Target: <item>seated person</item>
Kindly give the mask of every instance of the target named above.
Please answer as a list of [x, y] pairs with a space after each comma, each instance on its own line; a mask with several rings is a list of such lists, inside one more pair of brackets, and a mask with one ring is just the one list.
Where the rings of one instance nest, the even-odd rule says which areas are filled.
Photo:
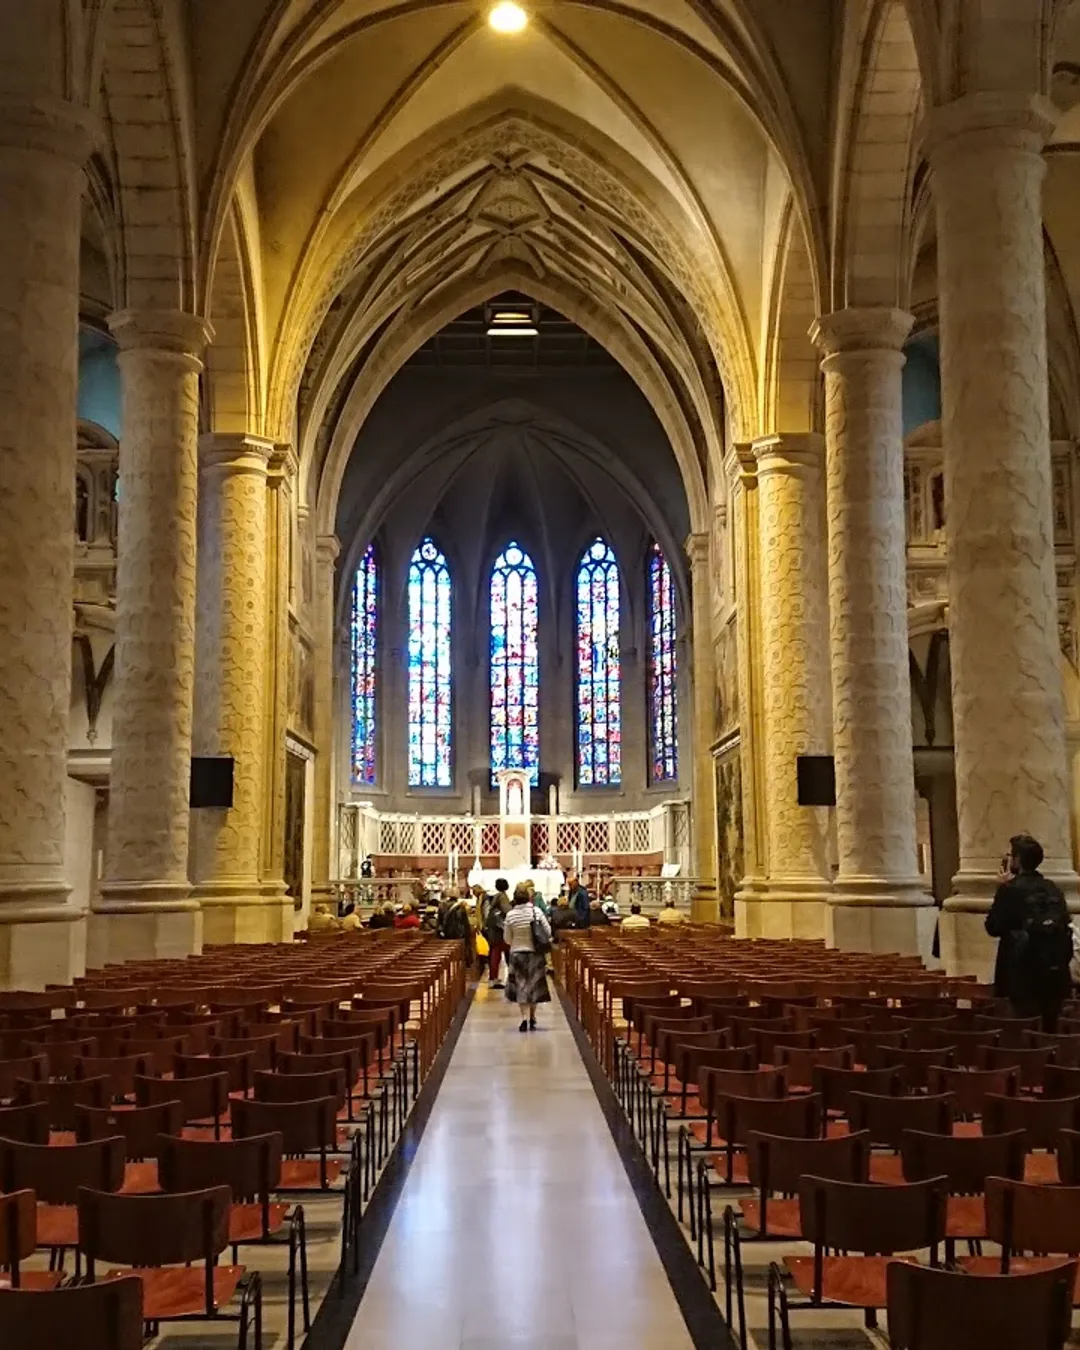
[[588, 920], [588, 924], [590, 928], [596, 926], [610, 926], [611, 922], [610, 918], [603, 908], [600, 900], [595, 898], [589, 903]]
[[551, 915], [550, 922], [555, 942], [559, 940], [560, 934], [564, 931], [575, 929], [578, 925], [577, 917], [570, 905], [569, 897], [564, 894], [557, 899], [556, 906]]
[[372, 914], [367, 927], [377, 930], [394, 927], [394, 906], [387, 901], [381, 908], [377, 908]]
[[622, 921], [621, 928], [625, 930], [642, 929], [648, 929], [650, 925], [648, 918], [643, 914], [641, 904], [636, 902], [631, 904], [631, 913]]
[[350, 932], [359, 930], [362, 926], [360, 914], [355, 907], [351, 907], [348, 913], [340, 920], [340, 927], [342, 931]]
[[339, 928], [339, 921], [330, 913], [328, 904], [318, 903], [313, 908], [308, 920], [307, 931], [314, 933], [334, 931]]
[[675, 908], [675, 902], [674, 898], [668, 898], [656, 921], [661, 924], [682, 924], [688, 921], [686, 915]]
[[394, 929], [415, 929], [421, 927], [421, 921], [418, 904], [414, 901], [409, 903], [401, 914], [394, 919]]

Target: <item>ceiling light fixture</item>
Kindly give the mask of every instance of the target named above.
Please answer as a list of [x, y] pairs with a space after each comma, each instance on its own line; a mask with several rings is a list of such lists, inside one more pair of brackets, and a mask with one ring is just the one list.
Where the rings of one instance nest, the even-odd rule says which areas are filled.
[[511, 337], [518, 338], [539, 336], [534, 314], [525, 309], [495, 309], [489, 312], [487, 333], [487, 337]]
[[491, 28], [499, 34], [516, 34], [522, 32], [528, 24], [528, 14], [520, 5], [510, 0], [500, 0], [489, 12], [488, 21]]

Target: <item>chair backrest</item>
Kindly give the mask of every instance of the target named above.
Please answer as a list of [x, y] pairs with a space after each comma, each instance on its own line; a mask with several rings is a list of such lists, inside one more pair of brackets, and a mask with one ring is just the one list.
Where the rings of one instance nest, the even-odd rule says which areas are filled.
[[16, 1289], [0, 1291], [0, 1344], [27, 1350], [50, 1350], [71, 1341], [74, 1332], [80, 1350], [143, 1350], [143, 1285], [139, 1277], [127, 1276], [94, 1284], [61, 1288], [45, 1292]]
[[899, 1096], [902, 1089], [902, 1071], [895, 1067], [861, 1070], [819, 1066], [813, 1070], [813, 1090], [822, 1096], [823, 1107], [826, 1111], [833, 1110], [848, 1114], [851, 1093], [856, 1092], [885, 1096]]
[[344, 1103], [349, 1086], [346, 1082], [346, 1074], [341, 1068], [334, 1068], [313, 1073], [293, 1074], [258, 1072], [254, 1076], [254, 1096], [257, 1101], [268, 1102], [287, 1102], [308, 1101], [325, 1097], [333, 1097], [339, 1106]]
[[169, 1192], [190, 1192], [218, 1186], [229, 1186], [234, 1202], [267, 1201], [271, 1193], [280, 1183], [284, 1140], [279, 1132], [222, 1141], [196, 1141], [162, 1135], [158, 1143], [158, 1174], [162, 1189]]
[[147, 1054], [125, 1055], [106, 1057], [87, 1057], [75, 1063], [75, 1077], [79, 1079], [106, 1077], [111, 1080], [113, 1091], [116, 1096], [134, 1096], [134, 1080], [136, 1075], [151, 1076], [155, 1073], [155, 1058]]
[[136, 1103], [142, 1107], [168, 1101], [179, 1101], [182, 1106], [185, 1122], [216, 1117], [224, 1111], [228, 1100], [228, 1076], [224, 1073], [215, 1073], [197, 1077], [168, 1079], [136, 1077], [135, 1082]]
[[981, 1046], [978, 1051], [979, 1067], [986, 1069], [1004, 1069], [1016, 1067], [1019, 1072], [1021, 1084], [1026, 1087], [1042, 1087], [1046, 1070], [1055, 1053], [1052, 1047], [1029, 1047], [1021, 1048], [997, 1046]]
[[756, 1071], [755, 1049], [751, 1046], [726, 1048], [720, 1047], [678, 1046], [676, 1050], [675, 1066], [677, 1076], [682, 1082], [692, 1085], [700, 1084], [702, 1071], [706, 1069], [716, 1069], [728, 1071]]
[[36, 1248], [37, 1236], [37, 1199], [32, 1187], [0, 1194], [0, 1269], [10, 1268], [13, 1283], [18, 1283], [18, 1263], [31, 1256]]
[[1054, 1049], [1054, 1065], [1073, 1068], [1080, 1067], [1080, 1034], [1053, 1034], [1036, 1031], [1027, 1031], [1024, 1035], [1025, 1043], [1038, 1047], [1050, 1047]]
[[16, 1094], [18, 1080], [43, 1081], [49, 1077], [49, 1066], [47, 1054], [40, 1054], [0, 1060], [0, 1103], [11, 1100]]
[[870, 1135], [864, 1132], [829, 1138], [791, 1138], [752, 1130], [747, 1132], [745, 1144], [750, 1185], [763, 1193], [796, 1194], [801, 1176], [810, 1174], [835, 1180], [867, 1182], [870, 1153]]
[[19, 1105], [0, 1107], [0, 1137], [23, 1142], [44, 1145], [49, 1141], [49, 1108], [46, 1102], [30, 1102]]
[[742, 1097], [761, 1097], [780, 1098], [786, 1093], [786, 1082], [782, 1071], [774, 1068], [744, 1070], [702, 1067], [698, 1074], [699, 1096], [709, 1113], [714, 1114], [718, 1097], [723, 1094]]
[[113, 1137], [80, 1144], [57, 1147], [0, 1140], [0, 1190], [7, 1192], [23, 1189], [33, 1189], [39, 1201], [52, 1204], [74, 1204], [80, 1187], [88, 1186], [101, 1191], [117, 1191], [123, 1183], [125, 1166], [125, 1145], [122, 1137]]
[[922, 1089], [927, 1087], [929, 1069], [934, 1066], [951, 1067], [955, 1058], [952, 1046], [929, 1049], [917, 1049], [906, 1046], [884, 1046], [871, 1056], [870, 1067], [877, 1068], [899, 1067], [903, 1072], [905, 1085], [910, 1089]]
[[908, 1097], [881, 1096], [859, 1092], [849, 1094], [849, 1116], [852, 1129], [857, 1131], [868, 1130], [875, 1145], [884, 1145], [899, 1149], [904, 1130], [918, 1130], [928, 1133], [951, 1134], [953, 1115], [953, 1097], [949, 1094], [912, 1096]]
[[904, 1129], [900, 1144], [904, 1179], [909, 1182], [921, 1181], [940, 1176], [947, 1178], [951, 1193], [976, 1195], [984, 1193], [987, 1176], [999, 1176], [1018, 1180], [1023, 1179], [1027, 1140], [1022, 1130], [996, 1135], [969, 1136]]
[[997, 1177], [988, 1177], [985, 1186], [986, 1201], [987, 1235], [1002, 1247], [1004, 1269], [1009, 1253], [1022, 1252], [1075, 1255], [1080, 1252], [1080, 1187], [1039, 1185]]
[[978, 1067], [980, 1055], [985, 1047], [995, 1045], [999, 1042], [1001, 1033], [992, 1029], [968, 1030], [959, 1029], [953, 1026], [949, 1026], [936, 1029], [930, 1033], [930, 1044], [935, 1047], [951, 1047], [954, 1051], [956, 1063], [967, 1067]]
[[1042, 1084], [1044, 1098], [1063, 1098], [1080, 1096], [1080, 1068], [1060, 1065], [1056, 1062], [1047, 1065], [1044, 1072]]
[[1004, 1133], [1019, 1129], [1025, 1130], [1029, 1148], [1056, 1149], [1058, 1137], [1062, 1129], [1076, 1129], [1080, 1115], [1080, 1097], [1050, 1099], [988, 1095], [983, 1108], [983, 1129], [987, 1134]]
[[109, 1104], [113, 1097], [112, 1080], [104, 1076], [78, 1080], [70, 1079], [39, 1082], [19, 1079], [15, 1104], [20, 1105], [30, 1102], [44, 1102], [49, 1125], [56, 1129], [73, 1129], [78, 1108], [86, 1105], [103, 1107]]
[[775, 1047], [775, 1066], [784, 1071], [788, 1088], [811, 1088], [813, 1081], [813, 1069], [820, 1066], [850, 1069], [854, 1066], [855, 1051], [852, 1045], [807, 1048], [781, 1043]]
[[268, 1102], [234, 1097], [230, 1102], [233, 1138], [244, 1138], [259, 1134], [278, 1133], [282, 1136], [284, 1151], [289, 1155], [333, 1149], [337, 1143], [336, 1120], [337, 1101], [332, 1095], [307, 1101]]
[[1007, 1276], [982, 1276], [893, 1261], [887, 1269], [887, 1296], [889, 1343], [893, 1350], [1018, 1350], [1063, 1350], [1070, 1333], [1072, 1293], [1078, 1267], [1075, 1261], [1043, 1271]]
[[936, 1094], [947, 1092], [953, 1094], [956, 1113], [963, 1115], [977, 1115], [982, 1113], [987, 1097], [993, 1095], [1015, 1095], [1019, 1084], [1019, 1072], [1015, 1069], [980, 1070], [956, 1067], [932, 1066], [927, 1071], [927, 1083], [930, 1092]]
[[[274, 1067], [281, 1037], [280, 1030], [261, 1034], [238, 1037], [219, 1037], [212, 1040], [209, 1047], [212, 1055], [220, 1057], [243, 1054], [248, 1056], [252, 1072], [259, 1070], [269, 1070]], [[290, 1049], [295, 1042], [295, 1037], [290, 1036]]]
[[1080, 1130], [1064, 1129], [1059, 1132], [1057, 1147], [1057, 1157], [1058, 1175], [1060, 1183], [1067, 1186], [1080, 1185]]
[[797, 1096], [774, 1098], [717, 1093], [714, 1115], [721, 1138], [731, 1144], [743, 1144], [751, 1132], [806, 1139], [821, 1137], [822, 1104], [818, 1094], [802, 1094]]
[[139, 1161], [156, 1157], [159, 1135], [180, 1133], [184, 1122], [184, 1108], [178, 1100], [172, 1100], [141, 1107], [127, 1108], [119, 1110], [110, 1107], [102, 1109], [85, 1107], [77, 1109], [75, 1124], [76, 1136], [80, 1143], [120, 1135], [124, 1138], [126, 1155], [128, 1161]]
[[97, 1261], [147, 1268], [205, 1262], [211, 1277], [209, 1292], [212, 1298], [212, 1266], [215, 1258], [228, 1246], [228, 1218], [231, 1195], [227, 1185], [186, 1193], [159, 1193], [144, 1195], [114, 1195], [82, 1187], [78, 1193], [80, 1250], [85, 1254], [91, 1278]]
[[936, 1247], [945, 1238], [947, 1185], [943, 1176], [903, 1186], [885, 1186], [837, 1181], [805, 1174], [798, 1182], [802, 1235], [817, 1247], [869, 1254], [887, 1254], [930, 1249], [936, 1255]]
[[253, 1079], [253, 1055], [247, 1051], [222, 1055], [176, 1055], [173, 1060], [175, 1077], [182, 1079], [197, 1078], [212, 1074], [225, 1073], [230, 1091], [250, 1091]]

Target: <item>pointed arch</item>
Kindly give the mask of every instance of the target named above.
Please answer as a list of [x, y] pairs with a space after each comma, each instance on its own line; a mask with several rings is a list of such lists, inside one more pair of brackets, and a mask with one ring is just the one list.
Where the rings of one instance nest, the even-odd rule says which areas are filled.
[[620, 579], [617, 559], [610, 545], [599, 535], [586, 547], [578, 566], [576, 580], [577, 719], [577, 766], [579, 787], [615, 787], [621, 784], [621, 726]]
[[794, 198], [789, 197], [783, 214], [774, 269], [765, 357], [763, 364], [762, 426], [768, 434], [813, 431], [817, 426], [820, 387], [819, 358], [808, 333], [821, 308], [805, 231], [796, 211]]
[[352, 613], [350, 626], [351, 648], [352, 778], [354, 785], [368, 787], [375, 786], [378, 780], [377, 668], [381, 591], [379, 564], [375, 544], [370, 543], [362, 556], [354, 576]]
[[539, 729], [539, 647], [538, 643], [539, 591], [537, 570], [529, 554], [513, 539], [496, 559], [491, 572], [489, 592], [490, 630], [490, 713], [491, 769], [493, 777], [503, 769], [522, 768], [528, 771], [533, 787], [539, 784], [540, 754]]
[[430, 535], [422, 540], [411, 557], [408, 578], [408, 781], [411, 788], [450, 788], [453, 783], [452, 582], [447, 558]]
[[262, 434], [264, 421], [257, 304], [251, 271], [251, 259], [239, 202], [235, 202], [227, 220], [215, 268], [209, 314], [216, 337], [207, 352], [205, 389], [207, 420], [211, 432]]

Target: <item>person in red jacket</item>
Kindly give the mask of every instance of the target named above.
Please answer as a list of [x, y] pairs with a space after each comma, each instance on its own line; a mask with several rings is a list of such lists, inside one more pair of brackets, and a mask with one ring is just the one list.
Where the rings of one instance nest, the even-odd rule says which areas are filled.
[[416, 903], [411, 901], [405, 908], [403, 912], [394, 919], [394, 929], [418, 929], [421, 925], [420, 915]]

